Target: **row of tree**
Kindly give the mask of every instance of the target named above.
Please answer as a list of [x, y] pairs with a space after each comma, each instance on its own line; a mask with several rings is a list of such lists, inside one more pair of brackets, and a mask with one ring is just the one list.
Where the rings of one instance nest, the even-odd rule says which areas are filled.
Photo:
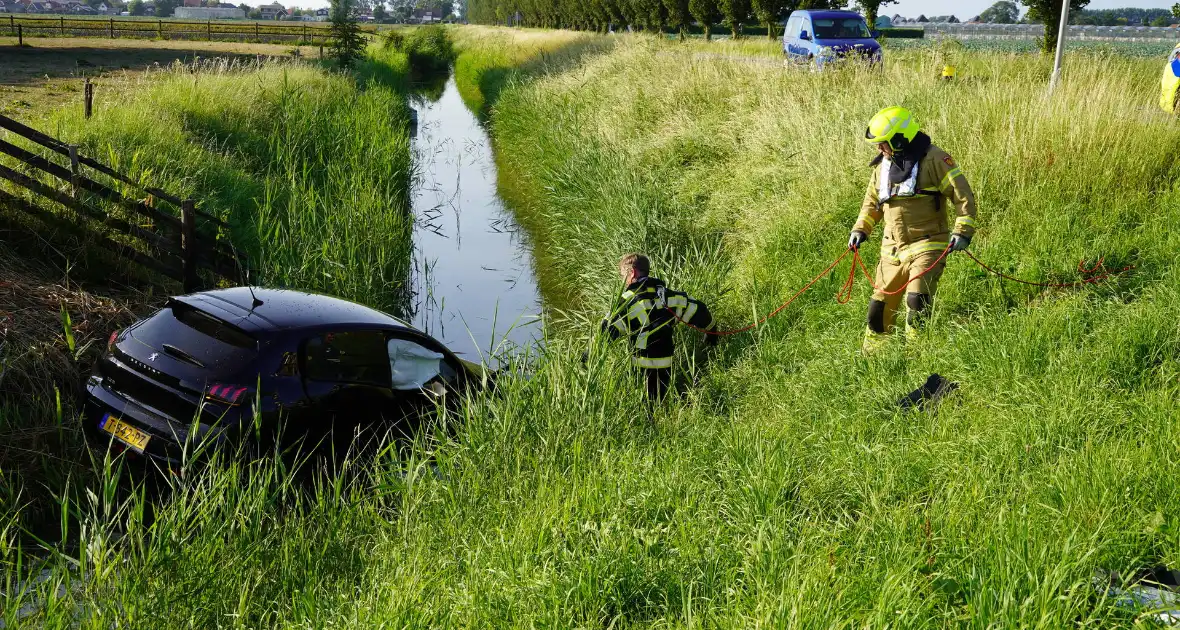
[[[471, 22], [509, 24], [538, 27], [606, 31], [610, 25], [627, 26], [640, 30], [661, 30], [668, 27], [684, 32], [689, 25], [699, 24], [708, 38], [716, 24], [723, 24], [736, 37], [744, 24], [759, 24], [766, 28], [768, 36], [774, 36], [780, 23], [794, 10], [843, 8], [849, 4], [848, 0], [466, 0], [466, 16]], [[1025, 20], [1046, 24], [1046, 34], [1041, 47], [1051, 49], [1056, 39], [1062, 3], [1058, 0], [1020, 0], [1028, 9]], [[982, 22], [1011, 23], [1018, 21], [1020, 10], [1015, 2], [1002, 0], [979, 16]], [[870, 25], [875, 24], [880, 9], [887, 5], [896, 4], [897, 0], [853, 0], [852, 5], [863, 13]], [[1081, 11], [1091, 0], [1069, 0], [1071, 11]]]
[[[605, 31], [611, 26], [630, 26], [639, 30], [660, 30], [671, 27], [683, 34], [692, 23], [702, 25], [706, 38], [710, 36], [715, 25], [722, 24], [736, 37], [744, 24], [757, 24], [766, 28], [769, 37], [778, 33], [778, 24], [794, 10], [842, 8], [849, 3], [843, 0], [467, 0], [466, 14], [469, 21], [479, 23], [515, 24], [524, 26]], [[866, 16], [871, 23], [875, 22], [880, 7], [897, 0], [855, 0], [855, 4]]]
[[[1165, 9], [1123, 8], [1117, 9], [1090, 10], [1084, 9], [1070, 13], [1070, 23], [1076, 25], [1119, 26], [1136, 25], [1169, 26], [1180, 13], [1180, 3], [1171, 10]], [[978, 16], [978, 20], [985, 23], [1006, 24], [1028, 23], [1035, 20], [1035, 14], [1030, 11], [1030, 15], [1022, 19], [1020, 8], [1016, 2], [1009, 0], [1000, 0]]]

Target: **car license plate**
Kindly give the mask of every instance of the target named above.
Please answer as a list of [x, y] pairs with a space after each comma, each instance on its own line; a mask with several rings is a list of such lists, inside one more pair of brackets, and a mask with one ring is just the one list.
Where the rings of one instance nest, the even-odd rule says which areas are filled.
[[133, 427], [126, 423], [106, 413], [99, 425], [101, 429], [142, 454], [150, 439], [150, 435]]

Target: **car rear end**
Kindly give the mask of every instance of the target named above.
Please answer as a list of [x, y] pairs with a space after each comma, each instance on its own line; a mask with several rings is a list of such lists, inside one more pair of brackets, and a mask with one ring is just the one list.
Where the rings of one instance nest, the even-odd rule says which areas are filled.
[[84, 420], [90, 434], [148, 457], [170, 463], [181, 462], [197, 446], [236, 436], [238, 428], [251, 421], [258, 374], [259, 342], [254, 335], [189, 303], [174, 299], [154, 315], [126, 329], [112, 333], [107, 349], [88, 381]]

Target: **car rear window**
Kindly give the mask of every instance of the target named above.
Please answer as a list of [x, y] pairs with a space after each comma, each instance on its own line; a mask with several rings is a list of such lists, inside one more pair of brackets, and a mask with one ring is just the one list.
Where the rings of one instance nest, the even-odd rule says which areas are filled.
[[241, 329], [187, 304], [173, 301], [154, 315], [131, 329], [130, 334], [141, 344], [123, 345], [124, 351], [131, 353], [141, 360], [152, 352], [168, 355], [183, 361], [168, 369], [177, 370], [186, 365], [208, 377], [232, 375], [250, 366], [258, 355], [257, 341]]
[[207, 336], [237, 348], [248, 349], [254, 349], [257, 345], [256, 340], [243, 331], [205, 312], [186, 304], [179, 302], [171, 302], [170, 306], [173, 316], [181, 323]]

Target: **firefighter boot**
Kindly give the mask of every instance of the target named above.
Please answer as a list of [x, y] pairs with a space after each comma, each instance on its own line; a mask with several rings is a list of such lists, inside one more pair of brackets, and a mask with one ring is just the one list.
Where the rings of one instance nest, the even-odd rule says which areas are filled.
[[914, 293], [908, 293], [906, 297], [907, 312], [906, 317], [906, 342], [915, 343], [921, 339], [926, 320], [928, 316], [932, 302], [932, 297], [926, 294]]

